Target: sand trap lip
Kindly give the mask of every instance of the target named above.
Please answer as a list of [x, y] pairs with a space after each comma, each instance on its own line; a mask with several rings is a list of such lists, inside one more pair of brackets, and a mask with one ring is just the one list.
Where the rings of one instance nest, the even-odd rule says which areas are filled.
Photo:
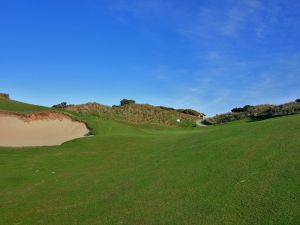
[[91, 132], [84, 123], [80, 122], [74, 120], [68, 116], [60, 113], [54, 112], [47, 112], [27, 114], [10, 113], [4, 112], [0, 112], [0, 147], [20, 147], [47, 146], [60, 145], [65, 142], [82, 137], [86, 136]]

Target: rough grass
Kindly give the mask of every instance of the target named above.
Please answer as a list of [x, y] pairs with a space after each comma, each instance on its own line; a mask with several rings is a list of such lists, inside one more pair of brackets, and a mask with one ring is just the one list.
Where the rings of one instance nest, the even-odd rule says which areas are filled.
[[145, 126], [133, 125], [105, 120], [95, 116], [75, 114], [94, 128], [96, 136], [75, 140], [56, 147], [30, 148], [0, 148], [0, 224], [66, 224], [106, 224], [151, 225], [168, 224], [172, 225], [225, 224], [300, 224], [299, 158], [300, 142], [300, 116], [296, 115], [255, 122], [239, 121], [224, 125], [201, 128], [172, 128], [150, 125]]
[[259, 120], [277, 117], [282, 116], [292, 115], [296, 114], [300, 114], [300, 103], [296, 101], [295, 102], [291, 102], [283, 104], [277, 105], [273, 105], [267, 104], [263, 105], [249, 106], [245, 109], [245, 107], [243, 108], [236, 108], [234, 109], [239, 109], [239, 111], [230, 112], [214, 116], [205, 120], [207, 123], [214, 124], [220, 124], [238, 120], [242, 120], [248, 118], [250, 118], [254, 120]]
[[[73, 106], [66, 108], [71, 111], [92, 114], [99, 117], [103, 119], [107, 119], [120, 121], [127, 122], [134, 124], [159, 124], [164, 125], [175, 126], [190, 127], [195, 126], [195, 123], [198, 118], [197, 116], [190, 115], [173, 110], [167, 110], [160, 107], [156, 107], [151, 105], [143, 104], [128, 104], [121, 107], [110, 107], [95, 103], [90, 103], [86, 104]], [[180, 123], [177, 122], [177, 119], [180, 119]]]

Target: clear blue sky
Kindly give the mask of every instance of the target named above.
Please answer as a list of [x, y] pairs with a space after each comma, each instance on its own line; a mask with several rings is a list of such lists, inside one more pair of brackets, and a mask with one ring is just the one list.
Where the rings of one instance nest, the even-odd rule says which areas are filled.
[[70, 103], [79, 103], [94, 101], [110, 105], [117, 104], [121, 98], [131, 98], [140, 102], [182, 108], [195, 108], [210, 115], [227, 111], [234, 107], [249, 104], [272, 103], [282, 103], [300, 98], [300, 0], [223, 0], [189, 0], [185, 1], [177, 0], [63, 0], [2, 0], [0, 4], [0, 92], [9, 92], [14, 99], [45, 105], [50, 105], [63, 101]]

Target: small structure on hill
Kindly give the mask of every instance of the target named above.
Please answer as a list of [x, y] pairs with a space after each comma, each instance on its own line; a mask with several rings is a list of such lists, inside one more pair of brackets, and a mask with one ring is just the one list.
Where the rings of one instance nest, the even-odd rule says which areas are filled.
[[200, 113], [198, 117], [199, 117], [200, 120], [203, 120], [206, 115], [204, 113]]

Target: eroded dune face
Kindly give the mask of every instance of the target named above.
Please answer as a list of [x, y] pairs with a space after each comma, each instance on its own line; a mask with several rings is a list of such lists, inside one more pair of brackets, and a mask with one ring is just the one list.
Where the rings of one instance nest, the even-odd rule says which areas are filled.
[[56, 113], [43, 113], [27, 115], [10, 114], [6, 113], [0, 113], [0, 146], [5, 147], [15, 147], [38, 146], [46, 146], [59, 145], [67, 141], [78, 138], [86, 136], [89, 132], [89, 131], [85, 124], [77, 121], [75, 121], [65, 115], [60, 114]]

